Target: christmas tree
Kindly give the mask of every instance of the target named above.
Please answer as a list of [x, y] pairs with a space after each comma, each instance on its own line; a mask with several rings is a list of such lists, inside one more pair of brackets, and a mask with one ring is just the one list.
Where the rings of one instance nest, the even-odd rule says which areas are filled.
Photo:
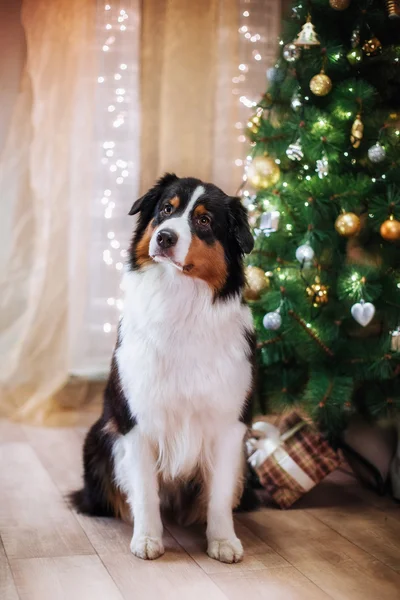
[[350, 415], [357, 411], [372, 419], [391, 415], [400, 409], [400, 7], [396, 2], [379, 0], [300, 0], [294, 3], [290, 20], [284, 26], [276, 65], [267, 72], [268, 88], [248, 121], [248, 132], [251, 145], [241, 194], [254, 229], [255, 247], [248, 263], [246, 297], [253, 309], [258, 339], [258, 399], [262, 410], [280, 410], [300, 406], [334, 439], [341, 434]]

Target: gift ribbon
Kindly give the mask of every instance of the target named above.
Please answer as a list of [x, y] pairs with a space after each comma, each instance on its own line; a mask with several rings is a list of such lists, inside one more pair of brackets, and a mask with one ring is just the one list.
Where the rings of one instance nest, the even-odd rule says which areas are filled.
[[283, 447], [284, 442], [294, 435], [303, 427], [308, 423], [301, 421], [283, 434], [280, 433], [279, 429], [270, 423], [262, 421], [253, 424], [252, 429], [260, 434], [260, 439], [251, 438], [246, 442], [247, 450], [249, 455], [248, 462], [255, 468], [260, 467], [269, 456], [273, 455], [280, 467], [286, 471], [306, 492], [316, 485], [315, 483], [301, 467], [297, 464]]

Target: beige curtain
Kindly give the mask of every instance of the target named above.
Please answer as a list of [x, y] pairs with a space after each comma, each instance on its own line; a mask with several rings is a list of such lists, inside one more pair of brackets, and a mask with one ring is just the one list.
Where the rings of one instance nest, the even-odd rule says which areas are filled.
[[[67, 317], [74, 278], [68, 277], [71, 270], [76, 276], [76, 281], [82, 283], [82, 263], [77, 257], [84, 255], [84, 236], [74, 235], [74, 243], [82, 243], [82, 248], [76, 247], [72, 262], [68, 251], [71, 241], [71, 222], [84, 232], [89, 218], [87, 168], [75, 169], [77, 162], [84, 166], [91, 149], [86, 142], [91, 139], [93, 96], [93, 80], [87, 74], [93, 72], [94, 0], [24, 0], [20, 14], [26, 41], [27, 53], [19, 93], [10, 116], [10, 121], [0, 160], [1, 219], [7, 222], [8, 236], [0, 256], [0, 413], [41, 421], [44, 410], [49, 408], [48, 399], [66, 380], [68, 373], [69, 342]], [[78, 284], [73, 294], [80, 295], [83, 291]]]
[[[82, 405], [91, 391], [84, 385], [65, 386], [72, 373], [94, 373], [107, 368], [118, 320], [117, 283], [125, 242], [129, 237], [131, 222], [125, 215], [137, 190], [138, 148], [128, 156], [129, 143], [138, 144], [138, 74], [140, 66], [141, 120], [141, 189], [146, 189], [166, 170], [214, 181], [229, 193], [235, 193], [243, 173], [234, 163], [246, 151], [235, 127], [241, 109], [231, 81], [238, 75], [239, 53], [239, 0], [145, 0], [140, 10], [138, 0], [109, 0], [109, 14], [100, 0], [9, 0], [4, 30], [12, 18], [20, 37], [20, 50], [10, 74], [9, 56], [0, 53], [0, 74], [6, 73], [9, 82], [7, 110], [0, 115], [0, 324], [0, 414], [37, 422], [58, 423], [60, 406]], [[103, 175], [113, 170], [116, 154], [108, 160], [103, 141], [117, 138], [112, 122], [116, 113], [99, 107], [98, 74], [104, 75], [111, 91], [123, 85], [113, 83], [123, 74], [126, 97], [136, 102], [135, 116], [115, 147], [123, 146], [132, 182], [112, 189], [113, 219], [106, 218], [101, 196], [109, 185]], [[108, 73], [98, 71], [103, 41], [121, 27], [116, 15], [129, 8], [128, 37], [119, 49], [126, 57]], [[111, 34], [108, 19], [112, 12], [114, 19]], [[251, 0], [251, 4], [263, 4], [267, 0]], [[136, 45], [141, 28], [140, 53]], [[108, 95], [103, 85], [103, 104]], [[130, 107], [120, 104], [127, 115]], [[99, 123], [104, 130], [99, 139]], [[18, 36], [8, 36], [14, 43]]]
[[182, 176], [193, 176], [213, 181], [231, 193], [236, 189], [240, 173], [235, 173], [234, 158], [238, 153], [234, 125], [239, 108], [237, 101], [232, 95], [232, 79], [237, 72], [238, 38], [238, 6], [236, 0], [204, 0], [200, 2], [189, 2], [185, 0], [147, 0], [143, 3], [142, 26], [141, 91], [142, 111], [142, 140], [141, 144], [142, 172], [141, 189], [146, 190], [163, 171], [173, 171]]

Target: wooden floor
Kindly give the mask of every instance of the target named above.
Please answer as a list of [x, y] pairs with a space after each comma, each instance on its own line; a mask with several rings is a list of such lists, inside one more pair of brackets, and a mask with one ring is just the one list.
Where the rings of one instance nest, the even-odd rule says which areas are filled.
[[222, 564], [206, 557], [204, 533], [197, 529], [183, 529], [168, 523], [165, 534], [166, 554], [158, 561], [144, 562], [129, 553], [130, 528], [115, 520], [85, 518], [70, 511], [65, 502], [65, 494], [81, 483], [80, 455], [84, 429], [41, 429], [0, 422], [0, 600], [120, 600], [124, 599], [189, 600], [315, 600], [331, 598], [338, 600], [396, 600], [400, 598], [400, 506], [361, 488], [349, 473], [338, 471], [312, 491], [291, 511], [264, 509], [258, 512], [236, 517], [237, 531], [244, 544], [245, 560], [237, 565]]

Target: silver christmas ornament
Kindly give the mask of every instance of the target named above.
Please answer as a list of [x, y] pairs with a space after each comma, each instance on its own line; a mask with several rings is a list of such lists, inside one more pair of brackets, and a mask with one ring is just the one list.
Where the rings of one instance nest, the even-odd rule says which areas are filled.
[[308, 242], [298, 247], [295, 254], [297, 260], [301, 263], [309, 263], [313, 260], [314, 256], [314, 251]]
[[291, 101], [291, 105], [292, 109], [296, 112], [302, 107], [302, 98], [300, 94], [299, 93], [295, 93], [292, 98]]
[[283, 51], [283, 57], [286, 61], [290, 63], [294, 62], [300, 58], [301, 54], [301, 49], [298, 47], [293, 43], [289, 43], [284, 46]]
[[323, 155], [321, 159], [316, 161], [316, 168], [315, 170], [318, 175], [319, 178], [322, 179], [328, 175], [329, 171], [329, 166], [328, 159], [326, 155]]
[[351, 313], [353, 317], [360, 325], [364, 327], [368, 325], [372, 320], [374, 316], [375, 312], [375, 308], [373, 304], [369, 302], [366, 303], [363, 299], [358, 303], [354, 304], [351, 308]]
[[267, 235], [274, 232], [278, 229], [280, 215], [279, 211], [275, 210], [265, 212], [261, 215], [259, 225], [259, 229], [263, 231]]
[[368, 150], [368, 157], [370, 161], [374, 163], [378, 163], [384, 160], [386, 156], [386, 151], [384, 147], [378, 142], [375, 145], [371, 146]]
[[299, 138], [297, 141], [289, 145], [286, 151], [286, 154], [289, 159], [295, 161], [300, 161], [304, 156], [300, 142]]
[[263, 319], [263, 326], [268, 330], [277, 330], [281, 327], [282, 321], [280, 314], [279, 309], [277, 310], [272, 312], [266, 313]]
[[277, 66], [273, 66], [275, 67], [270, 67], [266, 72], [267, 78], [270, 82], [275, 83], [281, 83], [285, 78], [285, 72]]
[[391, 350], [395, 352], [400, 352], [400, 325], [399, 325], [396, 330], [392, 331], [391, 336]]

